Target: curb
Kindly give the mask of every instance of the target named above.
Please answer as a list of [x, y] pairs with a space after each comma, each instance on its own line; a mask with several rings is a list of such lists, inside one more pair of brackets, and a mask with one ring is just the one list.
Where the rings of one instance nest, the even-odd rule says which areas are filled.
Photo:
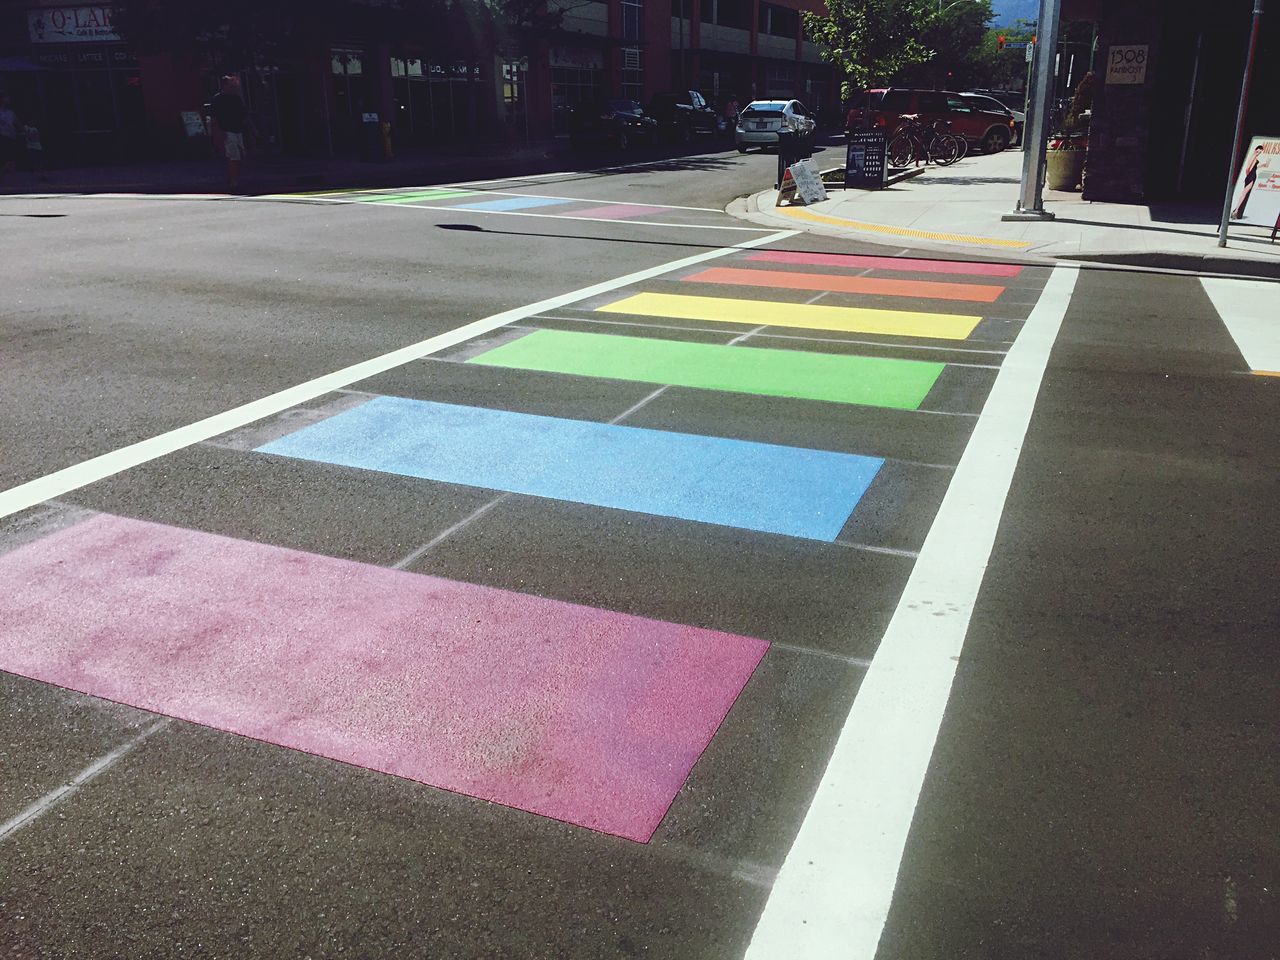
[[835, 225], [811, 223], [780, 215], [775, 210], [776, 191], [769, 189], [737, 200], [728, 205], [725, 212], [740, 219], [775, 228], [781, 228], [875, 246], [898, 249], [906, 247], [952, 255], [979, 256], [1034, 265], [1073, 264], [1086, 268], [1161, 272], [1271, 280], [1280, 280], [1280, 262], [1191, 253], [1157, 252], [1150, 253], [1046, 254], [1028, 250], [1001, 250], [973, 245], [950, 244], [907, 236], [891, 242], [882, 237]]

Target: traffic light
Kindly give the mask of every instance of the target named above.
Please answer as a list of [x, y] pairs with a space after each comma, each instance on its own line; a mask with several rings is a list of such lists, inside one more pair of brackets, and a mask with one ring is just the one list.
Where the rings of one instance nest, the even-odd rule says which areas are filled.
[[1004, 49], [1006, 42], [1006, 36], [1002, 35], [998, 37], [998, 49], [1002, 51]]

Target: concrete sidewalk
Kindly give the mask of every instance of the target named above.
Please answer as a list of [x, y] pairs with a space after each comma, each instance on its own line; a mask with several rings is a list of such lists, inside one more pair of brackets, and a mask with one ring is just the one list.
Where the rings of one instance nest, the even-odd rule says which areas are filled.
[[1003, 222], [1001, 217], [1015, 208], [1023, 158], [1019, 150], [970, 157], [950, 167], [929, 166], [923, 174], [880, 191], [831, 189], [829, 200], [812, 206], [776, 206], [776, 191], [767, 190], [730, 205], [729, 212], [755, 222], [846, 238], [955, 252], [984, 250], [1037, 259], [1067, 258], [1206, 271], [1220, 271], [1280, 278], [1280, 240], [1272, 243], [1265, 228], [1232, 226], [1227, 249], [1217, 247], [1218, 210], [1207, 204], [1136, 205], [1086, 202], [1076, 193], [1046, 192], [1046, 207], [1057, 219], [1043, 222]]

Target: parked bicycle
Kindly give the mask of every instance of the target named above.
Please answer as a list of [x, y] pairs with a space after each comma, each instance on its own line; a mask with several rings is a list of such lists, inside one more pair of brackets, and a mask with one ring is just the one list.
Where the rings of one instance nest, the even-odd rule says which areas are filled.
[[949, 122], [940, 119], [931, 124], [922, 122], [917, 114], [905, 114], [900, 117], [901, 123], [893, 132], [888, 143], [887, 156], [891, 166], [904, 167], [921, 161], [949, 165], [961, 159], [967, 152], [967, 143], [964, 138], [948, 132]]

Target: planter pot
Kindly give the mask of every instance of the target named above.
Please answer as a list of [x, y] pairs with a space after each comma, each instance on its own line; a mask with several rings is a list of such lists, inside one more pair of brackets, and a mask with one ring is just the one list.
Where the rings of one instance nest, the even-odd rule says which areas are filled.
[[1085, 150], [1051, 150], [1046, 153], [1047, 161], [1046, 177], [1048, 189], [1058, 191], [1073, 191], [1080, 187], [1086, 154]]

